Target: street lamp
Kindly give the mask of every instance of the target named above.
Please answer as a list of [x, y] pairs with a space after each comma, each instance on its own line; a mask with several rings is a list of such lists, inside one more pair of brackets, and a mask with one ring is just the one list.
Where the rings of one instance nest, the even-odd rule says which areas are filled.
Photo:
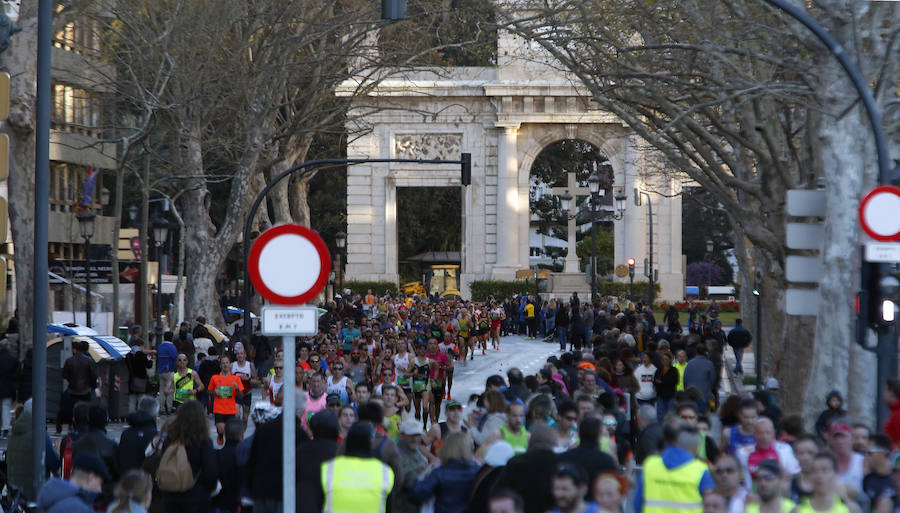
[[81, 235], [85, 241], [84, 247], [85, 269], [86, 315], [86, 326], [91, 328], [91, 290], [90, 292], [91, 276], [90, 241], [94, 232], [94, 224], [96, 215], [90, 209], [84, 209], [76, 215], [79, 224]]
[[162, 247], [167, 239], [169, 230], [169, 223], [164, 217], [155, 217], [151, 222], [156, 249], [157, 269], [157, 310], [155, 331], [157, 336], [157, 347], [162, 344], [163, 334], [161, 318], [163, 308], [162, 291]]
[[711, 284], [712, 253], [714, 248], [714, 242], [709, 238], [706, 242], [706, 257], [705, 259], [707, 263], [707, 273], [708, 277], [707, 282], [707, 297], [709, 297], [709, 288]]
[[626, 207], [627, 196], [622, 187], [616, 189], [614, 196], [616, 212], [612, 217], [616, 220], [621, 220], [624, 216], [625, 211]]
[[591, 199], [592, 221], [591, 234], [591, 298], [594, 302], [597, 298], [596, 272], [597, 262], [597, 256], [596, 252], [598, 231], [597, 222], [599, 204], [601, 180], [597, 170], [589, 176], [588, 183]]
[[339, 284], [339, 289], [343, 290], [343, 271], [342, 264], [341, 260], [343, 251], [346, 246], [347, 234], [339, 230], [334, 236], [335, 240], [335, 244], [338, 250], [338, 262]]

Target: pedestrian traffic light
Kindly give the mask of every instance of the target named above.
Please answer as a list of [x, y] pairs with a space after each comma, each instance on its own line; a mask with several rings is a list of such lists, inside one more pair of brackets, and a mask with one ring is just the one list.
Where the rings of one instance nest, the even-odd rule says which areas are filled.
[[900, 280], [892, 264], [866, 263], [863, 268], [862, 282], [864, 286], [858, 300], [860, 304], [860, 312], [865, 311], [869, 327], [876, 330], [888, 328], [894, 325], [900, 315]]
[[629, 276], [633, 278], [635, 271], [635, 259], [633, 258], [628, 258], [627, 261]]

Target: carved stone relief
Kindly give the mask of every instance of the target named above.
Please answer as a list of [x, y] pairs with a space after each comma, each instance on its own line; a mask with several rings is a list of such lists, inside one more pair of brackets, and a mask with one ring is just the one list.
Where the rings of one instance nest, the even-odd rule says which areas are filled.
[[394, 144], [394, 158], [421, 159], [441, 159], [454, 160], [460, 158], [462, 141], [462, 133], [427, 133], [423, 134], [396, 134]]

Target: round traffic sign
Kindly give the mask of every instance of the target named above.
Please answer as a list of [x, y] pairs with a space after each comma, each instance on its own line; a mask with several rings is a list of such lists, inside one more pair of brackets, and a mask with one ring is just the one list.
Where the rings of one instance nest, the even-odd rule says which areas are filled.
[[326, 285], [331, 269], [331, 261], [330, 254], [322, 238], [314, 231], [306, 227], [294, 224], [283, 224], [271, 228], [262, 233], [252, 245], [249, 256], [248, 267], [250, 279], [256, 290], [266, 299], [273, 303], [285, 305], [294, 305], [305, 304], [317, 296]]
[[864, 231], [873, 239], [880, 241], [893, 241], [900, 240], [900, 188], [893, 186], [886, 185], [876, 187], [869, 192], [860, 203], [858, 212], [860, 223]]

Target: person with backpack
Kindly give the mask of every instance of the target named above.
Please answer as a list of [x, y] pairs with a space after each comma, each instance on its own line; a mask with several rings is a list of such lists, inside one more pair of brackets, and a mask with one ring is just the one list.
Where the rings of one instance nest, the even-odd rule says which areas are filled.
[[212, 444], [206, 415], [203, 407], [198, 401], [186, 401], [177, 411], [173, 422], [167, 426], [160, 461], [155, 474], [158, 487], [163, 494], [164, 510], [168, 513], [193, 513], [210, 511], [210, 495], [216, 488], [219, 472], [216, 453]]

